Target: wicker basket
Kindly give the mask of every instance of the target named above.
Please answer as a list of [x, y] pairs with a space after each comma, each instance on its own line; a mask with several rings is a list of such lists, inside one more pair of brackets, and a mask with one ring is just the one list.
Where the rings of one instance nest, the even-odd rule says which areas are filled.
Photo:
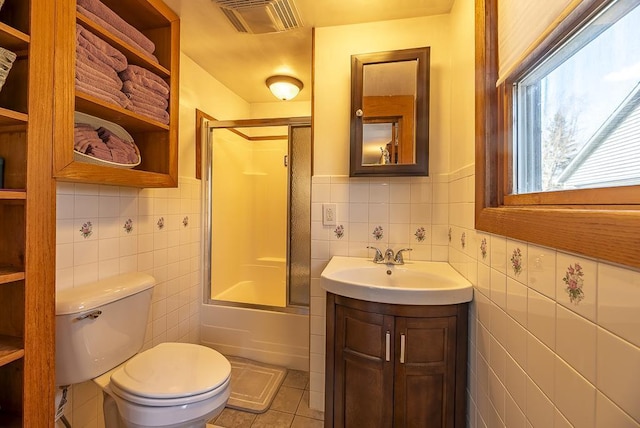
[[80, 112], [74, 112], [74, 123], [80, 123], [89, 124], [95, 129], [102, 127], [104, 127], [123, 140], [133, 143], [134, 148], [138, 157], [138, 163], [126, 164], [103, 160], [97, 158], [74, 150], [74, 160], [87, 163], [113, 167], [130, 169], [141, 164], [141, 156], [138, 148], [134, 141], [133, 137], [123, 128], [115, 123]]

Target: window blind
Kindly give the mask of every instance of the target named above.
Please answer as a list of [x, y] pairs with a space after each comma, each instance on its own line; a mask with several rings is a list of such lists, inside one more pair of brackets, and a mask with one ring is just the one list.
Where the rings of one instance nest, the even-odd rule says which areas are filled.
[[499, 74], [497, 85], [503, 82], [506, 78], [541, 41], [578, 5], [583, 1], [581, 0], [498, 0], [498, 40]]

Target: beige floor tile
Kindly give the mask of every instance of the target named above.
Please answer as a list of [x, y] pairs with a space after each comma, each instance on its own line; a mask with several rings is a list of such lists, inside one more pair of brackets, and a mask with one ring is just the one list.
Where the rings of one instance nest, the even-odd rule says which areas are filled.
[[225, 408], [221, 414], [212, 422], [210, 420], [209, 424], [213, 423], [215, 426], [227, 428], [250, 428], [252, 424], [256, 418], [256, 414], [241, 411], [233, 409]]
[[254, 422], [251, 426], [251, 428], [289, 428], [293, 422], [294, 416], [293, 414], [286, 413], [274, 410], [270, 410], [262, 414], [258, 414]]
[[309, 380], [309, 373], [307, 372], [296, 370], [288, 370], [287, 375], [283, 383], [283, 386], [295, 388], [300, 389], [304, 389], [307, 387]]
[[324, 413], [320, 411], [309, 408], [309, 391], [304, 391], [296, 412], [296, 416], [297, 415], [314, 419], [320, 420], [324, 420]]
[[275, 410], [293, 414], [295, 414], [302, 397], [303, 390], [289, 387], [281, 386], [272, 403], [269, 410]]
[[323, 428], [324, 424], [323, 421], [296, 415], [290, 428]]

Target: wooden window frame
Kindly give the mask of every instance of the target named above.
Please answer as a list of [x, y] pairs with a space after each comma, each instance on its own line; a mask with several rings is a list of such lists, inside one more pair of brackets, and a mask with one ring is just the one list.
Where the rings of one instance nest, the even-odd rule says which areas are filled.
[[476, 155], [475, 226], [478, 230], [628, 266], [640, 267], [640, 186], [633, 186], [511, 195], [511, 169], [512, 89], [514, 80], [541, 60], [543, 54], [562, 43], [574, 28], [607, 4], [609, 0], [585, 0], [538, 46], [505, 82], [496, 87], [498, 77], [497, 0], [476, 0], [476, 102]]

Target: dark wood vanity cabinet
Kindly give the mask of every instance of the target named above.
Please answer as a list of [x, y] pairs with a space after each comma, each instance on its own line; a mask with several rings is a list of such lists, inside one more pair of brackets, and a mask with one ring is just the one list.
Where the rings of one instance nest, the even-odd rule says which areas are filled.
[[436, 306], [397, 305], [367, 302], [327, 293], [327, 335], [325, 417], [325, 427], [346, 428], [372, 427], [464, 427], [466, 419], [467, 304]]

